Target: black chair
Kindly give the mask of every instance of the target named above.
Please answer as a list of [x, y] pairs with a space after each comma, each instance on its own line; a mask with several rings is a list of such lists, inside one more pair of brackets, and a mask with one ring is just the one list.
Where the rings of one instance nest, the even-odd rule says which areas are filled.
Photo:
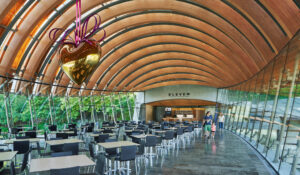
[[63, 152], [64, 146], [65, 145], [61, 144], [59, 145], [50, 145], [50, 150], [54, 152]]
[[88, 126], [86, 130], [86, 132], [90, 133], [93, 132], [93, 127], [92, 126]]
[[31, 148], [29, 151], [25, 153], [23, 159], [21, 168], [17, 169], [15, 169], [15, 166], [13, 161], [11, 161], [10, 168], [10, 174], [13, 175], [20, 174], [24, 172], [25, 171], [28, 164], [29, 155], [31, 151]]
[[92, 143], [89, 143], [89, 151], [90, 155], [93, 160], [95, 159], [94, 147]]
[[97, 137], [95, 137], [95, 141], [98, 143], [104, 143], [106, 139], [107, 140], [109, 138], [109, 134], [101, 134]]
[[141, 140], [138, 147], [138, 151], [136, 153], [137, 159], [135, 160], [139, 160], [140, 158], [144, 158], [145, 150], [145, 141], [143, 140]]
[[[165, 137], [164, 135], [163, 140], [167, 141], [166, 142], [166, 146], [170, 146], [174, 146], [174, 145], [175, 144], [173, 143], [172, 142], [174, 138], [174, 131], [166, 131], [165, 133]], [[173, 144], [173, 145], [172, 145], [170, 144]]]
[[152, 156], [157, 154], [153, 154], [152, 152], [152, 148], [156, 146], [157, 142], [157, 136], [146, 136], [146, 141], [145, 145], [146, 149], [148, 146], [150, 149], [150, 153], [147, 153], [147, 151], [146, 151], [146, 155]]
[[28, 152], [30, 148], [30, 142], [28, 141], [14, 141], [13, 144], [13, 149], [14, 151], [18, 151], [17, 154], [24, 154]]
[[26, 133], [25, 131], [25, 136], [27, 136], [29, 138], [36, 138], [37, 136], [37, 135], [36, 131], [27, 131]]
[[77, 129], [75, 128], [72, 129], [74, 133], [68, 135], [74, 137], [78, 135], [77, 133]]
[[[117, 149], [115, 148], [108, 148], [110, 149], [105, 149], [105, 156], [106, 160], [108, 160], [109, 161], [108, 166], [108, 170], [111, 171], [112, 171], [112, 160], [116, 158], [117, 156]], [[114, 142], [118, 140], [115, 139], [106, 139], [105, 142]], [[116, 163], [114, 160], [114, 166], [116, 169]], [[116, 170], [115, 168], [114, 172]]]
[[55, 152], [51, 153], [51, 157], [58, 157], [67, 156], [71, 156], [72, 155], [72, 151], [66, 151], [64, 152]]
[[79, 151], [79, 143], [65, 143], [63, 146], [63, 151], [67, 152], [65, 151], [71, 151], [72, 153], [72, 155], [78, 155]]
[[58, 169], [51, 169], [50, 171], [50, 175], [80, 175], [80, 167], [71, 167], [73, 168]]
[[[121, 147], [121, 149], [120, 156], [116, 158], [116, 160], [122, 162], [126, 162], [127, 167], [126, 169], [128, 173], [130, 170], [130, 166], [129, 168], [130, 162], [130, 161], [135, 160], [137, 150], [137, 146], [123, 146], [125, 147]], [[123, 169], [124, 168], [120, 168], [119, 171]]]
[[56, 133], [56, 138], [68, 139], [68, 134], [66, 133]]
[[51, 125], [47, 128], [51, 131], [57, 131], [57, 125]]

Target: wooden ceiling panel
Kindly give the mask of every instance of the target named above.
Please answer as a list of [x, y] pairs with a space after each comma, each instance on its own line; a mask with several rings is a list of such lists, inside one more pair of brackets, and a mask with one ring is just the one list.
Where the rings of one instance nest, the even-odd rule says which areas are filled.
[[[96, 10], [101, 17], [107, 32], [107, 39], [102, 44], [103, 60], [87, 84], [87, 88], [92, 88], [98, 83], [98, 89], [119, 90], [143, 90], [163, 85], [168, 85], [176, 83], [201, 84], [217, 87], [233, 85], [246, 80], [253, 76], [267, 64], [282, 48], [299, 29], [300, 23], [299, 8], [291, 1], [275, 0], [271, 2], [263, 0], [259, 1], [235, 0], [176, 0], [142, 0], [124, 1], [96, 0], [92, 1], [82, 0], [82, 14]], [[75, 19], [75, 4], [73, 4], [54, 19], [45, 29], [36, 42], [28, 39], [30, 34], [35, 34], [41, 27], [46, 18], [63, 1], [57, 0], [40, 0], [30, 10], [25, 10], [17, 31], [12, 35], [8, 46], [2, 56], [0, 67], [0, 74], [3, 75], [8, 72], [20, 62], [19, 67], [26, 69], [19, 75], [26, 79], [36, 78], [36, 74], [44, 75], [43, 81], [49, 83], [54, 81], [56, 76], [60, 85], [69, 85], [69, 80], [66, 75], [59, 72], [58, 56], [50, 50], [54, 42], [49, 40], [48, 33], [53, 27], [67, 28]], [[18, 1], [7, 1], [0, 12], [0, 22], [7, 15], [12, 7], [18, 5]], [[172, 67], [181, 66], [185, 71], [180, 73]], [[34, 43], [30, 49], [30, 56], [26, 55], [29, 43]], [[100, 32], [93, 37], [98, 38], [104, 34]], [[159, 73], [158, 69], [165, 70], [168, 74]], [[92, 21], [87, 29], [92, 28]], [[58, 88], [59, 93], [64, 91]], [[75, 83], [73, 87], [79, 87]], [[30, 42], [24, 43], [26, 39]], [[72, 94], [77, 93], [76, 89]]]

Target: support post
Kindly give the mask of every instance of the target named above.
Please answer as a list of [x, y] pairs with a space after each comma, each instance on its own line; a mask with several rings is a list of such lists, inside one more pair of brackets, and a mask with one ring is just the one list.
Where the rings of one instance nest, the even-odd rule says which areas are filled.
[[69, 115], [68, 105], [69, 107], [68, 102], [69, 104], [68, 96], [65, 96], [65, 106], [66, 112], [67, 122], [70, 123], [69, 120], [70, 115], [69, 117], [70, 113]]
[[28, 100], [30, 112], [31, 117], [31, 121], [32, 127], [34, 127], [33, 114], [32, 103], [31, 99], [32, 101], [32, 95], [29, 95]]
[[127, 105], [130, 119], [132, 122], [131, 109], [131, 108], [128, 97], [128, 93], [127, 92], [126, 97]]
[[92, 93], [90, 96], [90, 98], [92, 109], [92, 118], [94, 123], [96, 123], [95, 116], [95, 105]]
[[286, 123], [289, 111], [289, 107], [290, 105], [293, 92], [296, 78], [298, 70], [298, 67], [300, 55], [297, 55], [295, 60], [294, 69], [291, 85], [290, 87], [288, 99], [286, 104], [284, 116], [280, 131], [279, 137], [279, 141], [276, 148], [275, 157], [273, 162], [275, 163], [278, 162], [279, 158], [279, 154], [280, 148], [282, 144], [283, 136], [284, 131], [286, 127]]
[[79, 107], [81, 120], [81, 123], [83, 123], [83, 119], [82, 108], [82, 96], [80, 96], [79, 99]]
[[9, 92], [5, 92], [5, 97], [4, 95], [5, 100], [4, 98], [5, 102], [5, 110], [6, 114], [7, 126], [9, 130], [11, 128], [10, 121], [9, 113], [8, 102], [7, 98], [9, 98], [7, 94]]
[[281, 84], [283, 73], [284, 69], [282, 68], [280, 72], [279, 78], [278, 81], [278, 85], [276, 91], [276, 93], [274, 101], [272, 108], [270, 120], [269, 126], [268, 126], [266, 142], [263, 152], [266, 152], [268, 149], [271, 136], [272, 127], [275, 117], [276, 110], [278, 102], [278, 100]]
[[106, 116], [105, 100], [103, 94], [101, 98], [102, 109], [104, 121], [107, 121]]
[[51, 124], [53, 125], [54, 124], [53, 119], [52, 111], [51, 98], [51, 94], [49, 94], [48, 99], [48, 101], [50, 113]]
[[121, 103], [120, 92], [118, 95], [120, 109], [121, 111], [121, 115], [123, 122], [124, 120], [123, 108]]
[[115, 111], [115, 106], [112, 99], [112, 95], [110, 93], [110, 102], [112, 106], [112, 116], [115, 124], [116, 124]]
[[300, 155], [300, 133], [299, 131], [298, 138], [296, 152], [294, 156], [292, 165], [290, 174], [292, 175], [296, 175], [297, 167]]

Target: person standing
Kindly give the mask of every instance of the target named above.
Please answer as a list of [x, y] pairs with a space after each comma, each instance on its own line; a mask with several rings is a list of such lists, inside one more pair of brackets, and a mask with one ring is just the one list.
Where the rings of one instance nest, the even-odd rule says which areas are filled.
[[220, 114], [218, 118], [219, 126], [220, 131], [222, 128], [223, 130], [224, 124], [225, 116], [221, 113]]
[[206, 139], [208, 137], [210, 132], [211, 132], [212, 117], [212, 116], [209, 110], [204, 117], [204, 121], [203, 121], [204, 123], [204, 127], [205, 135]]

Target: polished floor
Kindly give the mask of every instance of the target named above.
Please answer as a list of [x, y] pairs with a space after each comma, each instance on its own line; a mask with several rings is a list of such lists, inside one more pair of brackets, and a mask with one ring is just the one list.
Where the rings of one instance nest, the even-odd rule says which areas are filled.
[[140, 163], [140, 167], [131, 174], [152, 175], [216, 175], [220, 174], [225, 175], [260, 175], [275, 174], [270, 167], [267, 167], [267, 163], [260, 159], [256, 154], [253, 149], [249, 147], [246, 143], [229, 131], [225, 131], [221, 132], [217, 132], [214, 139], [205, 139], [200, 136], [193, 138], [191, 145], [185, 145], [185, 148], [171, 149], [167, 152], [158, 152], [159, 156]]

